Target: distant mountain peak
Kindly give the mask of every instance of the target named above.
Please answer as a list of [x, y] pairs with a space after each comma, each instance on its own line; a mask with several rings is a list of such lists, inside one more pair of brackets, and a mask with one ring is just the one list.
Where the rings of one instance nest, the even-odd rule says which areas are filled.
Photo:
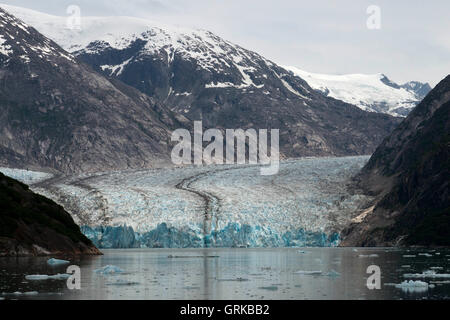
[[55, 57], [65, 59], [75, 63], [74, 57], [63, 50], [49, 39], [45, 39], [42, 41], [41, 35], [32, 27], [12, 15], [9, 14], [0, 7], [0, 26], [2, 29], [0, 36], [0, 61], [7, 63], [12, 59], [17, 57], [26, 63], [30, 62], [32, 58], [50, 60]]
[[[68, 84], [78, 85], [67, 95], [75, 100], [76, 93], [89, 101], [95, 100], [101, 105], [105, 99], [100, 99], [102, 93], [114, 107], [107, 115], [120, 114], [129, 117], [130, 113], [123, 114], [125, 108], [135, 108], [135, 118], [126, 120], [126, 125], [137, 130], [127, 130], [127, 138], [134, 139], [135, 143], [119, 144], [114, 157], [110, 157], [109, 167], [123, 167], [125, 160], [133, 166], [148, 166], [156, 156], [169, 155], [168, 131], [175, 125], [187, 127], [177, 119], [202, 120], [204, 128], [280, 129], [280, 155], [286, 157], [370, 154], [374, 148], [397, 124], [399, 120], [389, 116], [365, 112], [354, 106], [325, 96], [312, 89], [303, 79], [256, 53], [221, 38], [208, 31], [166, 26], [140, 19], [123, 17], [82, 17], [81, 30], [70, 30], [66, 28], [66, 17], [56, 17], [17, 7], [7, 7], [15, 14], [60, 45], [69, 50], [77, 59], [79, 67], [84, 69], [101, 84], [108, 84], [137, 98], [137, 90], [141, 91], [141, 98], [150, 103], [144, 105], [114, 98], [103, 91], [90, 87], [83, 77], [88, 75], [83, 72], [80, 78], [69, 78], [73, 73], [66, 70], [46, 75], [46, 79], [65, 78], [63, 82], [54, 84], [61, 91], [67, 93]], [[99, 125], [103, 131], [95, 131], [97, 140], [115, 138], [121, 141], [120, 130], [111, 132], [104, 127], [105, 118], [97, 119], [98, 109], [94, 116], [95, 122], [91, 126]], [[89, 166], [100, 166], [99, 160], [89, 156]], [[69, 123], [75, 120], [66, 111], [64, 115]], [[39, 155], [46, 144], [37, 145]], [[163, 111], [166, 105], [173, 113]], [[140, 122], [144, 117], [147, 121], [146, 125]], [[97, 156], [103, 160], [106, 149], [104, 153]], [[126, 156], [121, 153], [128, 148]], [[103, 106], [96, 106], [104, 112]], [[123, 83], [136, 89], [132, 90]]]
[[307, 81], [310, 86], [326, 95], [355, 105], [366, 111], [384, 113], [396, 116], [404, 117], [418, 104], [431, 89], [430, 84], [414, 81], [408, 82], [403, 85], [399, 85], [388, 78], [385, 74], [381, 73], [369, 75], [363, 74], [334, 75], [318, 74], [305, 71], [295, 67], [284, 67], [297, 75]]

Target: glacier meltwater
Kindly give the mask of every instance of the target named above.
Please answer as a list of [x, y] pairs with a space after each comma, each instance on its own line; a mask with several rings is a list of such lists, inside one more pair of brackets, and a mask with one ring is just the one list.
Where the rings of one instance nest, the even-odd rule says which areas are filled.
[[[262, 176], [258, 165], [217, 165], [120, 171], [54, 178], [31, 185], [33, 190], [53, 199], [71, 213], [76, 223], [82, 226], [82, 232], [100, 248], [126, 248], [249, 247], [289, 247], [312, 246], [335, 246], [339, 244], [339, 232], [349, 223], [351, 215], [367, 200], [366, 196], [349, 194], [346, 187], [350, 177], [356, 174], [367, 161], [368, 157], [355, 157], [323, 158], [305, 158], [281, 162], [279, 173], [272, 176]], [[16, 172], [19, 178], [28, 176], [22, 172]], [[9, 169], [8, 174], [14, 176], [14, 172]]]

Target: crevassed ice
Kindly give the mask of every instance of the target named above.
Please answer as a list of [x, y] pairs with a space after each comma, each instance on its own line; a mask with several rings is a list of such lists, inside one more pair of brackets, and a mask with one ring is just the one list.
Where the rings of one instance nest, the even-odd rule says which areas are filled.
[[228, 247], [240, 246], [251, 247], [318, 246], [331, 246], [339, 244], [339, 230], [348, 223], [351, 214], [366, 197], [356, 195], [352, 196], [347, 193], [345, 186], [347, 179], [357, 173], [369, 157], [346, 157], [342, 158], [309, 158], [281, 162], [279, 174], [272, 176], [261, 176], [258, 166], [243, 166], [233, 165], [156, 169], [114, 172], [89, 176], [71, 177], [47, 190], [39, 189], [35, 190], [60, 202], [72, 213], [77, 223], [83, 226], [82, 230], [96, 245], [107, 248], [142, 247], [201, 247], [205, 246]]
[[49, 173], [19, 169], [0, 167], [0, 172], [7, 176], [8, 176], [21, 182], [27, 184], [31, 184], [35, 183], [51, 178], [53, 175]]

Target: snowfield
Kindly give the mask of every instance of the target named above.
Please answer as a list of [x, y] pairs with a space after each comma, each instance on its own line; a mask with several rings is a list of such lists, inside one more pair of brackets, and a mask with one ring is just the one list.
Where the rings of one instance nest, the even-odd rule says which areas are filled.
[[66, 177], [57, 177], [34, 184], [32, 189], [60, 203], [70, 212], [85, 234], [97, 245], [104, 248], [155, 247], [275, 247], [310, 246], [336, 246], [339, 242], [339, 231], [350, 222], [351, 217], [367, 199], [363, 196], [347, 194], [346, 185], [349, 177], [357, 173], [367, 161], [369, 157], [345, 157], [341, 158], [306, 158], [281, 162], [279, 174], [271, 176], [260, 176], [260, 166], [232, 165], [153, 169], [112, 172]]
[[292, 66], [283, 67], [303, 79], [313, 88], [331, 97], [357, 106], [365, 111], [386, 113], [394, 116], [405, 117], [422, 99], [415, 92], [402, 87], [398, 87], [390, 82], [385, 75], [380, 73], [371, 75], [365, 74], [332, 75], [311, 73]]
[[39, 172], [20, 169], [16, 169], [10, 168], [0, 167], [0, 172], [7, 176], [8, 176], [21, 182], [27, 184], [32, 184], [37, 183], [44, 180], [50, 179], [53, 175], [49, 173]]

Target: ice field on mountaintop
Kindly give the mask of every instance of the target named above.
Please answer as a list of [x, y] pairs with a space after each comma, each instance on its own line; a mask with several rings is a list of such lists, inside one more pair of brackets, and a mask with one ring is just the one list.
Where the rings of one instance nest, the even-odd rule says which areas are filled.
[[[336, 246], [339, 242], [339, 232], [366, 197], [348, 194], [346, 187], [349, 178], [358, 172], [367, 161], [369, 157], [343, 157], [339, 158], [306, 158], [281, 162], [279, 173], [272, 176], [260, 176], [260, 166], [240, 165], [214, 165], [199, 167], [167, 168], [87, 174], [56, 179], [49, 184], [32, 186], [33, 190], [51, 198], [62, 205], [71, 213], [86, 235], [98, 246], [104, 248], [173, 247], [281, 247], [304, 246]], [[15, 176], [30, 181], [30, 177], [23, 177], [17, 171]]]

